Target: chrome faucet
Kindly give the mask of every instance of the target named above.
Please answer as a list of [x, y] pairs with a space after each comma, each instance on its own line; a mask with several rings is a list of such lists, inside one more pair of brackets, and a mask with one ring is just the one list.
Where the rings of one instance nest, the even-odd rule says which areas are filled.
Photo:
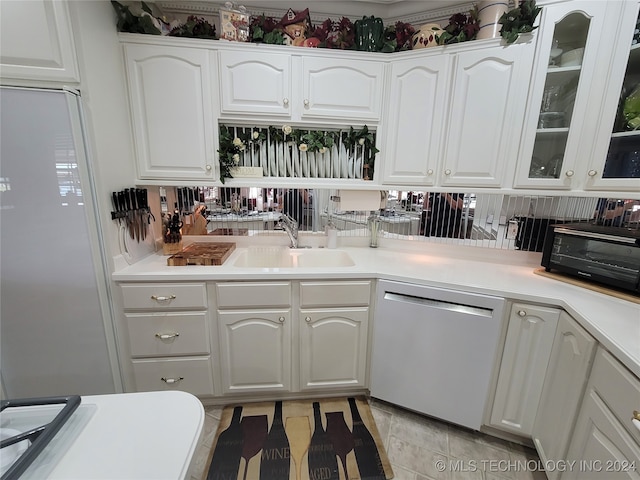
[[278, 223], [277, 228], [285, 231], [288, 235], [291, 241], [290, 248], [298, 248], [298, 225], [297, 221], [287, 214], [283, 213]]

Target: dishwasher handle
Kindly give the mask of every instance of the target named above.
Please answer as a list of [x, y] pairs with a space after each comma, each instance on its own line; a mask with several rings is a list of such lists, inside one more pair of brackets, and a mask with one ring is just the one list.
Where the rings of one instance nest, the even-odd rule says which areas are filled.
[[427, 298], [391, 292], [385, 292], [384, 296], [384, 300], [389, 300], [393, 301], [413, 304], [415, 305], [431, 307], [454, 312], [485, 317], [493, 317], [493, 309], [467, 305]]

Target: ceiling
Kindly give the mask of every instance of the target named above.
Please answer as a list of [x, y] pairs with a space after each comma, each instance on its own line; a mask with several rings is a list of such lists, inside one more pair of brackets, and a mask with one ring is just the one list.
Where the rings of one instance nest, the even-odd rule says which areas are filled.
[[[253, 15], [264, 15], [280, 18], [289, 7], [296, 11], [309, 8], [312, 22], [320, 22], [329, 17], [336, 19], [345, 16], [354, 19], [371, 15], [382, 18], [387, 23], [394, 22], [400, 20], [416, 25], [430, 21], [445, 21], [453, 14], [470, 10], [475, 2], [456, 0], [352, 0], [347, 1], [327, 0], [247, 0], [243, 2], [235, 2], [245, 6], [248, 12]], [[187, 13], [217, 16], [219, 9], [224, 6], [225, 2], [220, 2], [193, 0], [156, 0], [156, 4], [163, 13]]]

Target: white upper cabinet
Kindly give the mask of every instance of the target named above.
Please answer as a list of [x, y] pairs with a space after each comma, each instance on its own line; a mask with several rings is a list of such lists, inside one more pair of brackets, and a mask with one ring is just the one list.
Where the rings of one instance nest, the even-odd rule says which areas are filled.
[[529, 79], [532, 66], [534, 48], [533, 44], [524, 42], [504, 46], [486, 47], [482, 49], [458, 52], [453, 62], [453, 78], [442, 169], [440, 173], [442, 186], [501, 187], [506, 178], [505, 171], [510, 169], [518, 150], [518, 138], [522, 129]]
[[219, 54], [220, 62], [220, 102], [222, 114], [235, 114], [270, 115], [290, 117], [291, 113], [291, 55], [282, 54], [259, 53], [251, 51], [221, 50]]
[[138, 163], [138, 174], [140, 179], [199, 180], [214, 180], [214, 140], [217, 136], [212, 104], [212, 93], [211, 64], [215, 59], [215, 52], [202, 49], [136, 44], [126, 44], [124, 48], [136, 155]]
[[381, 116], [385, 62], [364, 60], [356, 58], [342, 59], [314, 55], [315, 51], [305, 51], [305, 55], [301, 55], [298, 49], [283, 53], [263, 52], [261, 48], [254, 45], [221, 45], [219, 53], [220, 91], [221, 116], [225, 118], [237, 118], [250, 115], [253, 122], [258, 117], [273, 117], [273, 120], [284, 119], [294, 122], [321, 122], [330, 124], [334, 120], [364, 123], [378, 122]]
[[[639, 79], [640, 62], [629, 53], [638, 12], [638, 2], [601, 2], [576, 0], [545, 5], [541, 14], [537, 55], [530, 89], [528, 110], [514, 186], [527, 188], [579, 190], [593, 188], [616, 190], [638, 189], [638, 178], [640, 174], [640, 140], [632, 133], [612, 133], [624, 80], [624, 89], [634, 88]], [[627, 60], [632, 71], [625, 77]], [[610, 142], [612, 149], [608, 160], [607, 152]], [[606, 160], [609, 169], [603, 168]]]
[[437, 47], [404, 54], [400, 59], [391, 61], [390, 91], [383, 149], [385, 162], [383, 184], [428, 185], [466, 187], [501, 187], [506, 182], [517, 154], [519, 136], [522, 128], [535, 45], [530, 38], [525, 41], [506, 46], [497, 39], [469, 45]]
[[0, 1], [0, 65], [2, 72], [3, 83], [10, 83], [4, 79], [69, 82], [79, 82], [79, 76], [74, 42], [70, 22], [67, 1], [34, 0], [32, 1]]
[[322, 57], [301, 57], [302, 65], [302, 84], [303, 88], [302, 101], [298, 101], [293, 108], [301, 108], [300, 115], [301, 119], [349, 119], [373, 122], [379, 121], [381, 116], [383, 92], [384, 73], [385, 63], [378, 61], [371, 61], [351, 59], [341, 59]]
[[602, 57], [611, 59], [610, 75], [604, 77], [607, 81], [601, 114], [602, 121], [596, 123], [597, 129], [594, 138], [599, 140], [591, 150], [580, 153], [590, 160], [586, 172], [585, 189], [640, 191], [640, 108], [636, 107], [637, 117], [630, 122], [624, 118], [625, 104], [629, 98], [636, 98], [636, 106], [640, 97], [640, 35], [638, 25], [640, 2], [636, 1], [622, 2], [622, 11], [618, 21], [614, 37], [616, 44], [613, 53], [603, 52]]
[[383, 182], [393, 184], [434, 185], [436, 177], [435, 173], [441, 153], [441, 140], [447, 103], [449, 55], [432, 55], [405, 59], [392, 62], [390, 67], [391, 71], [389, 106], [387, 113], [387, 126], [384, 147], [384, 157], [388, 159], [384, 164]]

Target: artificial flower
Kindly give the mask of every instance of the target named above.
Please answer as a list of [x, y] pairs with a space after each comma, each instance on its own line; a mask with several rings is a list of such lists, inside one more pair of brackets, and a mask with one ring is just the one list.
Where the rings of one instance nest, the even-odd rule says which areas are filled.
[[304, 143], [303, 143], [299, 145], [299, 150], [303, 152], [306, 152], [308, 149], [308, 145]]
[[287, 135], [291, 134], [292, 130], [292, 127], [289, 125], [283, 125], [282, 130], [285, 135]]

